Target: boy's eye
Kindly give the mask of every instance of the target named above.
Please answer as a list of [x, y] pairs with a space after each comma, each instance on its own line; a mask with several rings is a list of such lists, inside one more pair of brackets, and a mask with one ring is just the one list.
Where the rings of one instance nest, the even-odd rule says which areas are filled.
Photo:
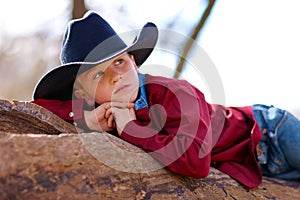
[[96, 79], [100, 77], [105, 73], [101, 71], [99, 72], [95, 75], [94, 79]]
[[115, 64], [115, 65], [119, 65], [123, 63], [123, 59], [120, 59], [116, 61]]

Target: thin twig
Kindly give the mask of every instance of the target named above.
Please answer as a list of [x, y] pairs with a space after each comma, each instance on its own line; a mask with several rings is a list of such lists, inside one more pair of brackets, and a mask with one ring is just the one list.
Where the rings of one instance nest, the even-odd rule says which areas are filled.
[[215, 0], [208, 0], [208, 4], [206, 9], [199, 21], [193, 32], [192, 36], [191, 34], [191, 39], [190, 39], [187, 41], [183, 51], [178, 65], [176, 71], [174, 75], [174, 78], [178, 78], [182, 71], [184, 66], [185, 60], [187, 56], [190, 51], [194, 40], [196, 39], [204, 25], [207, 19], [210, 14], [213, 7], [215, 3]]

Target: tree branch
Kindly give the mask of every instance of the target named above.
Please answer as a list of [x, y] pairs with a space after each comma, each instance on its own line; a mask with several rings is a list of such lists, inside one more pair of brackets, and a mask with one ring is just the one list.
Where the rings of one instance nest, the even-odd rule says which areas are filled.
[[182, 54], [180, 58], [180, 60], [175, 73], [174, 76], [174, 78], [178, 78], [182, 71], [185, 63], [185, 60], [187, 56], [191, 49], [193, 42], [197, 38], [205, 23], [210, 14], [215, 3], [215, 0], [208, 0], [208, 5], [193, 32], [190, 39], [187, 41]]

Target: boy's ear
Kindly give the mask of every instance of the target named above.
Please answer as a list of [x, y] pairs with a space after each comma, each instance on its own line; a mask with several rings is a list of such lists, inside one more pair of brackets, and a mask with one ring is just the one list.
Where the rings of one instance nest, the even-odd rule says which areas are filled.
[[138, 69], [137, 65], [136, 64], [134, 56], [131, 54], [129, 56], [130, 58], [133, 62], [136, 69]]
[[90, 97], [87, 93], [86, 95], [86, 92], [81, 89], [77, 89], [74, 91], [74, 95], [79, 99], [83, 99], [89, 106], [94, 106], [95, 103], [93, 99], [91, 98]]

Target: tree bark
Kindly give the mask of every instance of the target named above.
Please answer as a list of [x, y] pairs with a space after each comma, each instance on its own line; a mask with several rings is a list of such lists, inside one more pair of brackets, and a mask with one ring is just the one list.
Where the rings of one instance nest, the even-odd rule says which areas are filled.
[[72, 19], [77, 19], [83, 17], [86, 12], [88, 11], [86, 7], [85, 2], [84, 0], [73, 0], [72, 16]]
[[16, 101], [11, 102], [7, 100], [0, 99], [0, 131], [8, 132], [13, 133], [20, 133], [24, 134], [28, 133], [41, 134], [48, 134], [71, 133], [76, 133], [76, 128], [70, 124], [66, 122], [46, 109], [37, 105], [33, 103], [28, 102]]
[[[103, 199], [211, 199], [300, 199], [300, 182], [291, 182], [265, 177], [261, 185], [253, 189], [247, 189], [225, 174], [212, 167], [208, 177], [203, 179], [195, 179], [175, 174], [164, 168], [147, 172], [134, 173], [129, 171], [134, 167], [143, 168], [158, 164], [150, 155], [144, 163], [144, 158], [137, 156], [132, 160], [127, 152], [144, 153], [142, 150], [118, 138], [106, 133], [78, 133], [73, 129], [73, 133], [63, 133], [57, 129], [66, 126], [65, 122], [50, 112], [38, 106], [28, 102], [16, 102], [12, 104], [6, 101], [2, 101], [0, 112], [1, 119], [0, 126], [6, 128], [0, 132], [0, 199]], [[114, 166], [106, 162], [118, 156], [110, 153], [108, 143], [113, 144], [115, 148], [119, 148], [123, 159]], [[48, 129], [42, 133], [38, 124], [51, 125], [56, 134], [50, 134]], [[23, 133], [22, 123], [27, 127], [30, 121], [32, 125], [30, 132]], [[94, 147], [98, 148], [102, 156], [102, 161], [97, 156]], [[25, 115], [20, 118], [20, 112]], [[123, 170], [117, 170], [121, 166]]]

